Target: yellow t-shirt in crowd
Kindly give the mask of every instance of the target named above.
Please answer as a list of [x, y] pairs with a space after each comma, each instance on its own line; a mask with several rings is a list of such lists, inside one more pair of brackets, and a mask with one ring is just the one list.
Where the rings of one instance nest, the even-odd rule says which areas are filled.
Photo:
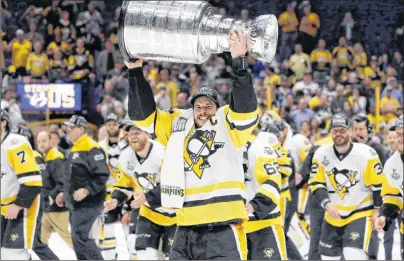
[[331, 63], [332, 61], [332, 55], [330, 51], [326, 50], [314, 49], [316, 50], [313, 50], [310, 56], [311, 60], [312, 63], [316, 63], [315, 68], [312, 69], [314, 69], [321, 70], [327, 67], [326, 66], [326, 65]]
[[295, 13], [296, 12], [290, 13], [286, 11], [287, 12], [283, 12], [279, 17], [278, 22], [281, 27], [283, 32], [295, 32], [297, 31], [297, 27], [299, 23]]
[[354, 54], [354, 52], [353, 48], [349, 46], [345, 47], [342, 47], [338, 46], [334, 48], [332, 52], [333, 56], [336, 58], [337, 64], [340, 67], [351, 67]]
[[316, 37], [317, 32], [320, 27], [320, 21], [319, 16], [315, 13], [310, 13], [309, 15], [302, 17], [300, 24], [300, 28], [299, 28], [301, 32], [304, 32], [314, 37], [315, 35]]
[[309, 101], [309, 108], [312, 109], [313, 109], [319, 106], [320, 104], [321, 106], [321, 99], [316, 96], [312, 97]]
[[31, 52], [32, 48], [32, 44], [30, 41], [26, 40], [21, 43], [18, 41], [13, 42], [11, 47], [12, 57], [12, 66], [13, 64], [16, 68], [25, 67], [26, 67], [28, 57]]
[[273, 77], [267, 76], [264, 78], [263, 86], [267, 88], [267, 87], [271, 86], [275, 86], [275, 87], [280, 85], [281, 83], [280, 76], [278, 74], [274, 74], [274, 75], [271, 76]]
[[[391, 108], [395, 108], [397, 109], [400, 105], [401, 104], [397, 101], [398, 100], [392, 97], [391, 98], [385, 97], [383, 97], [380, 102], [380, 106], [381, 108], [386, 107]], [[384, 115], [385, 117], [386, 122], [390, 122], [392, 120], [396, 118], [396, 117], [393, 113], [389, 113]]]
[[42, 76], [48, 70], [49, 66], [49, 62], [47, 54], [43, 53], [39, 54], [37, 54], [33, 52], [28, 56], [26, 68], [27, 72], [30, 72], [32, 76]]

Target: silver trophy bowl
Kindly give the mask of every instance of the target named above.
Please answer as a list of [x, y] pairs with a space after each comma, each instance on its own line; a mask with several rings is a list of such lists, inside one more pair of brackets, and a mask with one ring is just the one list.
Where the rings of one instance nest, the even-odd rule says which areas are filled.
[[275, 15], [262, 15], [253, 20], [251, 25], [247, 26], [243, 21], [214, 14], [214, 8], [205, 1], [123, 1], [119, 22], [118, 39], [121, 52], [125, 60], [134, 61], [136, 55], [145, 59], [174, 62], [199, 64], [205, 62], [212, 53], [219, 53], [230, 50], [228, 41], [226, 37], [230, 31], [239, 29], [247, 32], [248, 38], [248, 51], [255, 59], [270, 63], [275, 54], [278, 36], [278, 24]]

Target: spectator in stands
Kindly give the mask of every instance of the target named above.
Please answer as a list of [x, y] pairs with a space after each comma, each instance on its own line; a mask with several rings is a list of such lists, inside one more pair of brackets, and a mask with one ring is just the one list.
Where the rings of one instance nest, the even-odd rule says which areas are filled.
[[24, 37], [24, 31], [20, 29], [19, 28], [16, 32], [16, 38], [15, 38], [9, 43], [8, 47], [8, 51], [12, 53], [12, 65], [15, 66], [17, 75], [25, 76], [26, 74], [26, 69], [27, 59], [32, 49], [32, 43]]
[[348, 98], [349, 102], [352, 107], [353, 112], [355, 115], [360, 114], [366, 114], [366, 106], [367, 100], [366, 102], [366, 97], [360, 95], [360, 93], [359, 88], [353, 88], [352, 92], [352, 96], [351, 96]]
[[333, 115], [343, 111], [344, 109], [344, 104], [346, 100], [346, 99], [344, 96], [344, 88], [342, 85], [338, 85], [336, 88], [336, 96], [333, 100], [332, 98], [331, 107]]
[[397, 80], [400, 81], [404, 80], [404, 62], [400, 53], [401, 52], [395, 51], [393, 57], [392, 63], [391, 64], [395, 69], [397, 73]]
[[58, 27], [53, 30], [54, 34], [54, 39], [47, 47], [47, 53], [49, 56], [53, 55], [53, 52], [55, 48], [59, 48], [61, 53], [63, 54], [63, 56], [69, 56], [72, 49], [72, 45], [62, 40], [62, 35], [60, 29], [60, 27]]
[[58, 0], [52, 0], [51, 6], [46, 7], [42, 12], [42, 16], [46, 19], [47, 27], [48, 34], [53, 34], [54, 28], [55, 30], [54, 26], [57, 25], [62, 15], [62, 9], [58, 6], [60, 5], [60, 1]]
[[78, 39], [76, 43], [77, 47], [73, 50], [72, 55], [70, 55], [68, 62], [69, 63], [68, 67], [70, 74], [70, 78], [74, 81], [78, 82], [88, 77], [93, 67], [93, 57], [90, 53], [90, 51], [86, 50], [84, 47], [84, 43], [82, 39]]
[[171, 104], [171, 107], [175, 107], [176, 106], [175, 101], [176, 103], [176, 96], [179, 91], [179, 89], [177, 85], [172, 81], [170, 79], [170, 73], [169, 69], [166, 69], [164, 68], [160, 70], [160, 82], [156, 85], [156, 89], [160, 91], [162, 86], [164, 86], [166, 87], [166, 91], [170, 100]]
[[291, 111], [294, 111], [296, 108], [297, 107], [295, 103], [294, 95], [291, 93], [289, 94], [287, 94], [285, 99], [282, 100], [282, 107], [286, 107], [290, 108]]
[[41, 14], [42, 8], [36, 8], [35, 6], [31, 5], [22, 15], [19, 19], [20, 23], [26, 31], [27, 30], [29, 29], [31, 24], [39, 25], [39, 21], [42, 19], [42, 15]]
[[250, 26], [252, 22], [252, 19], [249, 18], [249, 13], [247, 9], [242, 9], [241, 12], [241, 20], [248, 26]]
[[292, 111], [290, 115], [292, 119], [293, 119], [297, 127], [298, 126], [299, 126], [299, 130], [297, 131], [300, 131], [301, 123], [304, 121], [310, 122], [315, 116], [315, 113], [311, 110], [307, 108], [307, 103], [305, 99], [304, 98], [300, 98], [298, 103], [298, 107], [296, 110]]
[[177, 104], [176, 108], [181, 109], [188, 109], [192, 107], [192, 105], [188, 102], [190, 96], [189, 96], [188, 92], [182, 91], [178, 93], [177, 92], [176, 103]]
[[309, 138], [311, 134], [311, 121], [302, 121], [300, 125], [300, 134], [302, 134], [304, 136]]
[[364, 71], [364, 75], [367, 77], [371, 78], [371, 85], [373, 88], [380, 87], [381, 87], [381, 82], [383, 75], [383, 73], [378, 65], [376, 56], [373, 56], [371, 57], [370, 66], [365, 67]]
[[353, 37], [353, 29], [355, 25], [355, 22], [353, 18], [352, 19], [352, 15], [350, 12], [346, 12], [344, 15], [344, 17], [340, 25], [341, 29], [341, 33], [340, 35], [344, 37], [348, 42], [350, 44]]
[[164, 110], [169, 110], [171, 107], [171, 101], [167, 91], [167, 87], [163, 85], [162, 84], [159, 88], [159, 92], [154, 96], [156, 103], [157, 107]]
[[393, 89], [391, 86], [387, 86], [386, 89], [386, 96], [381, 99], [380, 104], [380, 110], [383, 114], [385, 117], [385, 121], [388, 123], [396, 119], [397, 118], [395, 114], [400, 106], [400, 104], [398, 100], [393, 97], [392, 96]]
[[67, 74], [67, 67], [68, 63], [66, 58], [63, 58], [63, 54], [62, 53], [58, 47], [54, 48], [49, 59], [49, 74], [48, 72], [50, 82], [54, 82], [57, 80], [62, 80], [66, 78]]
[[109, 71], [114, 69], [114, 64], [122, 59], [119, 50], [115, 49], [113, 45], [110, 40], [106, 40], [105, 45], [105, 49], [99, 53], [96, 59], [96, 63], [97, 73], [100, 80], [101, 81], [103, 81], [106, 77]]
[[3, 77], [2, 81], [2, 85], [1, 85], [3, 90], [8, 90], [6, 89], [15, 90], [16, 88], [16, 86], [18, 82], [22, 82], [23, 79], [21, 75], [17, 75], [16, 73], [16, 69], [14, 65], [10, 65], [7, 72]]
[[326, 81], [326, 78], [330, 70], [332, 60], [332, 56], [331, 52], [326, 49], [325, 50], [326, 44], [326, 43], [324, 39], [320, 39], [318, 42], [318, 48], [314, 50], [311, 52], [310, 57], [312, 65], [313, 73], [313, 77], [316, 82], [320, 82], [322, 83]]
[[354, 53], [354, 51], [352, 47], [348, 46], [345, 38], [340, 36], [339, 41], [339, 45], [333, 49], [332, 53], [334, 58], [336, 61], [338, 69], [339, 69], [338, 76], [342, 76], [347, 75], [349, 69], [352, 68]]
[[49, 133], [50, 137], [50, 140], [51, 146], [59, 151], [65, 156], [67, 156], [67, 150], [66, 150], [61, 147], [60, 146], [61, 141], [60, 132], [64, 132], [58, 127], [60, 126], [56, 126], [57, 128], [57, 129], [52, 131]]
[[392, 89], [392, 93], [391, 96], [397, 100], [400, 104], [403, 104], [404, 99], [403, 98], [403, 94], [402, 90], [399, 89], [399, 87], [397, 79], [394, 77], [387, 79], [387, 84], [385, 89], [384, 89], [382, 93], [382, 97], [386, 97], [387, 95], [387, 91], [390, 87]]
[[305, 72], [303, 79], [303, 80], [296, 82], [296, 84], [294, 86], [294, 90], [295, 94], [297, 91], [303, 91], [308, 100], [310, 97], [314, 95], [319, 86], [317, 83], [312, 80], [312, 76], [310, 72]]
[[33, 43], [38, 42], [44, 43], [44, 38], [42, 34], [38, 32], [37, 31], [37, 25], [33, 23], [29, 25], [29, 31], [25, 36], [25, 38]]
[[321, 105], [322, 89], [321, 88], [317, 88], [315, 91], [315, 95], [312, 97], [310, 99], [308, 105], [309, 103], [309, 108], [312, 110], [314, 110], [319, 106]]
[[280, 85], [280, 79], [279, 75], [275, 73], [275, 69], [273, 67], [267, 66], [266, 65], [265, 71], [265, 75], [266, 75], [264, 79], [263, 86], [266, 89], [271, 88], [275, 89], [276, 87]]
[[296, 77], [296, 81], [302, 79], [305, 72], [311, 72], [311, 63], [310, 58], [306, 53], [302, 52], [302, 45], [298, 43], [298, 44], [295, 45], [295, 53], [290, 57], [289, 62], [291, 70], [293, 71]]
[[364, 68], [366, 67], [367, 63], [367, 55], [364, 51], [361, 43], [356, 43], [354, 46], [354, 51], [353, 68], [357, 69], [356, 70], [357, 76], [358, 74], [359, 79], [363, 79], [364, 77]]
[[309, 3], [306, 3], [309, 1], [305, 1], [301, 4], [303, 5], [303, 9], [304, 15], [301, 20], [299, 29], [300, 33], [300, 42], [302, 43], [303, 47], [303, 52], [306, 53], [311, 53], [315, 47], [315, 45], [317, 41], [317, 34], [320, 27], [320, 20], [319, 16], [315, 13], [311, 11], [311, 7]]
[[296, 1], [288, 4], [287, 10], [280, 15], [278, 19], [279, 27], [280, 25], [282, 31], [280, 41], [280, 49], [279, 47], [280, 60], [282, 61], [288, 58], [292, 53], [292, 48], [294, 43], [297, 38], [297, 27], [299, 23], [294, 10], [296, 5]]
[[77, 36], [77, 32], [75, 27], [70, 21], [70, 15], [68, 11], [63, 11], [62, 14], [61, 18], [57, 26], [59, 27], [62, 34], [62, 41], [63, 41], [69, 44], [74, 44], [74, 43], [76, 40]]
[[33, 52], [28, 56], [26, 68], [28, 74], [30, 74], [34, 82], [39, 81], [46, 81], [47, 79], [47, 75], [49, 67], [49, 62], [47, 54], [43, 52], [42, 48], [43, 44], [42, 42], [35, 42], [34, 45], [34, 52]]

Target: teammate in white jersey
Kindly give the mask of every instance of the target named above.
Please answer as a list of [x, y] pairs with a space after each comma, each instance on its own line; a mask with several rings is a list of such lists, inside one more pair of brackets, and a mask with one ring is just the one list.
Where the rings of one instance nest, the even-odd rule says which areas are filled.
[[[117, 177], [116, 171], [117, 169], [119, 159], [122, 149], [120, 141], [120, 128], [119, 130], [120, 123], [119, 118], [116, 114], [111, 113], [107, 117], [105, 124], [107, 133], [107, 138], [99, 142], [106, 155], [106, 159], [110, 173], [110, 176], [107, 183], [107, 193], [106, 200], [110, 199], [113, 185], [116, 183]], [[104, 214], [104, 222], [102, 226], [100, 236], [99, 245], [105, 260], [116, 260], [117, 258], [116, 248], [115, 225], [120, 219], [122, 208], [117, 208]]]
[[117, 190], [114, 189], [111, 200], [105, 203], [106, 208], [113, 209], [125, 202], [133, 196], [131, 207], [136, 209], [140, 208], [139, 216], [136, 222], [135, 245], [138, 260], [158, 260], [158, 249], [161, 238], [163, 245], [162, 251], [167, 259], [175, 233], [175, 211], [161, 207], [160, 184], [160, 170], [162, 161], [164, 157], [164, 147], [157, 142], [149, 139], [150, 135], [133, 125], [128, 127], [130, 128], [128, 137], [129, 143], [129, 147], [124, 150], [119, 159], [119, 176], [118, 181], [114, 186]]
[[375, 224], [375, 228], [380, 231], [387, 231], [392, 222], [401, 211], [401, 222], [400, 226], [401, 242], [401, 251], [402, 259], [404, 259], [404, 220], [403, 201], [404, 191], [403, 193], [404, 181], [403, 177], [404, 175], [404, 120], [402, 115], [395, 123], [395, 129], [397, 136], [397, 150], [386, 162], [384, 171], [385, 173], [385, 180], [382, 187], [383, 204], [380, 210], [380, 215]]
[[25, 137], [10, 132], [10, 126], [11, 122], [8, 113], [2, 109], [1, 112], [1, 213], [0, 220], [1, 228], [0, 230], [1, 260], [30, 260], [30, 255], [27, 249], [32, 249], [36, 237], [38, 237], [41, 214], [40, 204], [41, 200], [40, 195], [40, 190], [42, 186], [42, 180], [39, 167], [35, 160], [35, 157], [31, 146]]
[[377, 215], [376, 207], [381, 205], [380, 189], [384, 176], [379, 157], [374, 149], [367, 145], [351, 142], [352, 132], [349, 119], [344, 114], [337, 114], [332, 118], [330, 130], [334, 143], [321, 146], [314, 154], [311, 175], [309, 182], [310, 188], [314, 196], [326, 210], [325, 219], [323, 223], [320, 241], [319, 251], [323, 260], [338, 260], [343, 252], [345, 260], [366, 260], [372, 229], [372, 217]]

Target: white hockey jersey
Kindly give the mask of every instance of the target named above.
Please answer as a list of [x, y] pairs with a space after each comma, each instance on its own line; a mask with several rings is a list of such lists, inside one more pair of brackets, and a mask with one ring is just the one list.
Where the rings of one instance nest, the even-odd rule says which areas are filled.
[[318, 190], [323, 189], [327, 191], [332, 204], [338, 209], [341, 219], [337, 220], [332, 219], [326, 212], [325, 216], [326, 220], [332, 225], [340, 227], [360, 218], [368, 216], [372, 216], [374, 210], [373, 195], [373, 191], [381, 190], [381, 185], [384, 178], [383, 170], [378, 155], [375, 150], [366, 144], [352, 143], [350, 150], [344, 155], [338, 155], [335, 150], [333, 144], [327, 144], [320, 147], [315, 153], [313, 157], [313, 161], [309, 183], [312, 194]]
[[7, 206], [16, 200], [20, 189], [20, 184], [23, 184], [27, 186], [42, 186], [42, 178], [40, 174], [40, 170], [38, 165], [36, 162], [34, 154], [30, 144], [24, 136], [12, 133], [8, 133], [1, 144], [1, 215], [5, 215], [7, 211]]
[[404, 182], [403, 177], [404, 167], [403, 160], [399, 152], [395, 152], [386, 162], [384, 167], [385, 179], [383, 183], [382, 189], [383, 203], [388, 203], [396, 205], [399, 209], [403, 209], [403, 197], [404, 195], [403, 190]]
[[300, 170], [301, 166], [307, 155], [311, 147], [311, 143], [307, 137], [301, 134], [295, 134], [287, 144], [287, 148], [290, 153], [291, 157], [293, 158], [295, 169], [296, 172], [300, 172]]
[[139, 159], [134, 150], [129, 146], [123, 150], [119, 158], [118, 179], [117, 183], [114, 186], [114, 190], [118, 189], [126, 194], [128, 200], [130, 199], [134, 191], [141, 189], [146, 195], [146, 201], [140, 209], [139, 215], [144, 217], [159, 225], [166, 226], [174, 225], [176, 223], [174, 210], [161, 207], [161, 203], [158, 207], [151, 202], [160, 197], [160, 190], [154, 190], [160, 182], [160, 174], [161, 166], [164, 156], [164, 147], [156, 141], [150, 140], [151, 146], [148, 156], [144, 159]]
[[106, 200], [109, 200], [110, 198], [111, 193], [113, 185], [117, 182], [117, 173], [116, 173], [119, 161], [119, 157], [122, 151], [122, 147], [124, 143], [120, 142], [117, 142], [114, 146], [110, 146], [108, 138], [105, 139], [99, 142], [100, 147], [103, 149], [106, 155], [106, 159], [110, 173], [110, 176], [108, 180], [106, 185], [107, 187], [107, 195]]
[[282, 220], [280, 208], [280, 198], [282, 181], [278, 163], [278, 155], [269, 142], [268, 137], [273, 134], [260, 132], [250, 146], [246, 146], [247, 151], [248, 167], [245, 177], [245, 182], [247, 190], [247, 201], [252, 204], [255, 210], [255, 214], [249, 214], [249, 221], [244, 226], [247, 234], [273, 225], [282, 225]]

